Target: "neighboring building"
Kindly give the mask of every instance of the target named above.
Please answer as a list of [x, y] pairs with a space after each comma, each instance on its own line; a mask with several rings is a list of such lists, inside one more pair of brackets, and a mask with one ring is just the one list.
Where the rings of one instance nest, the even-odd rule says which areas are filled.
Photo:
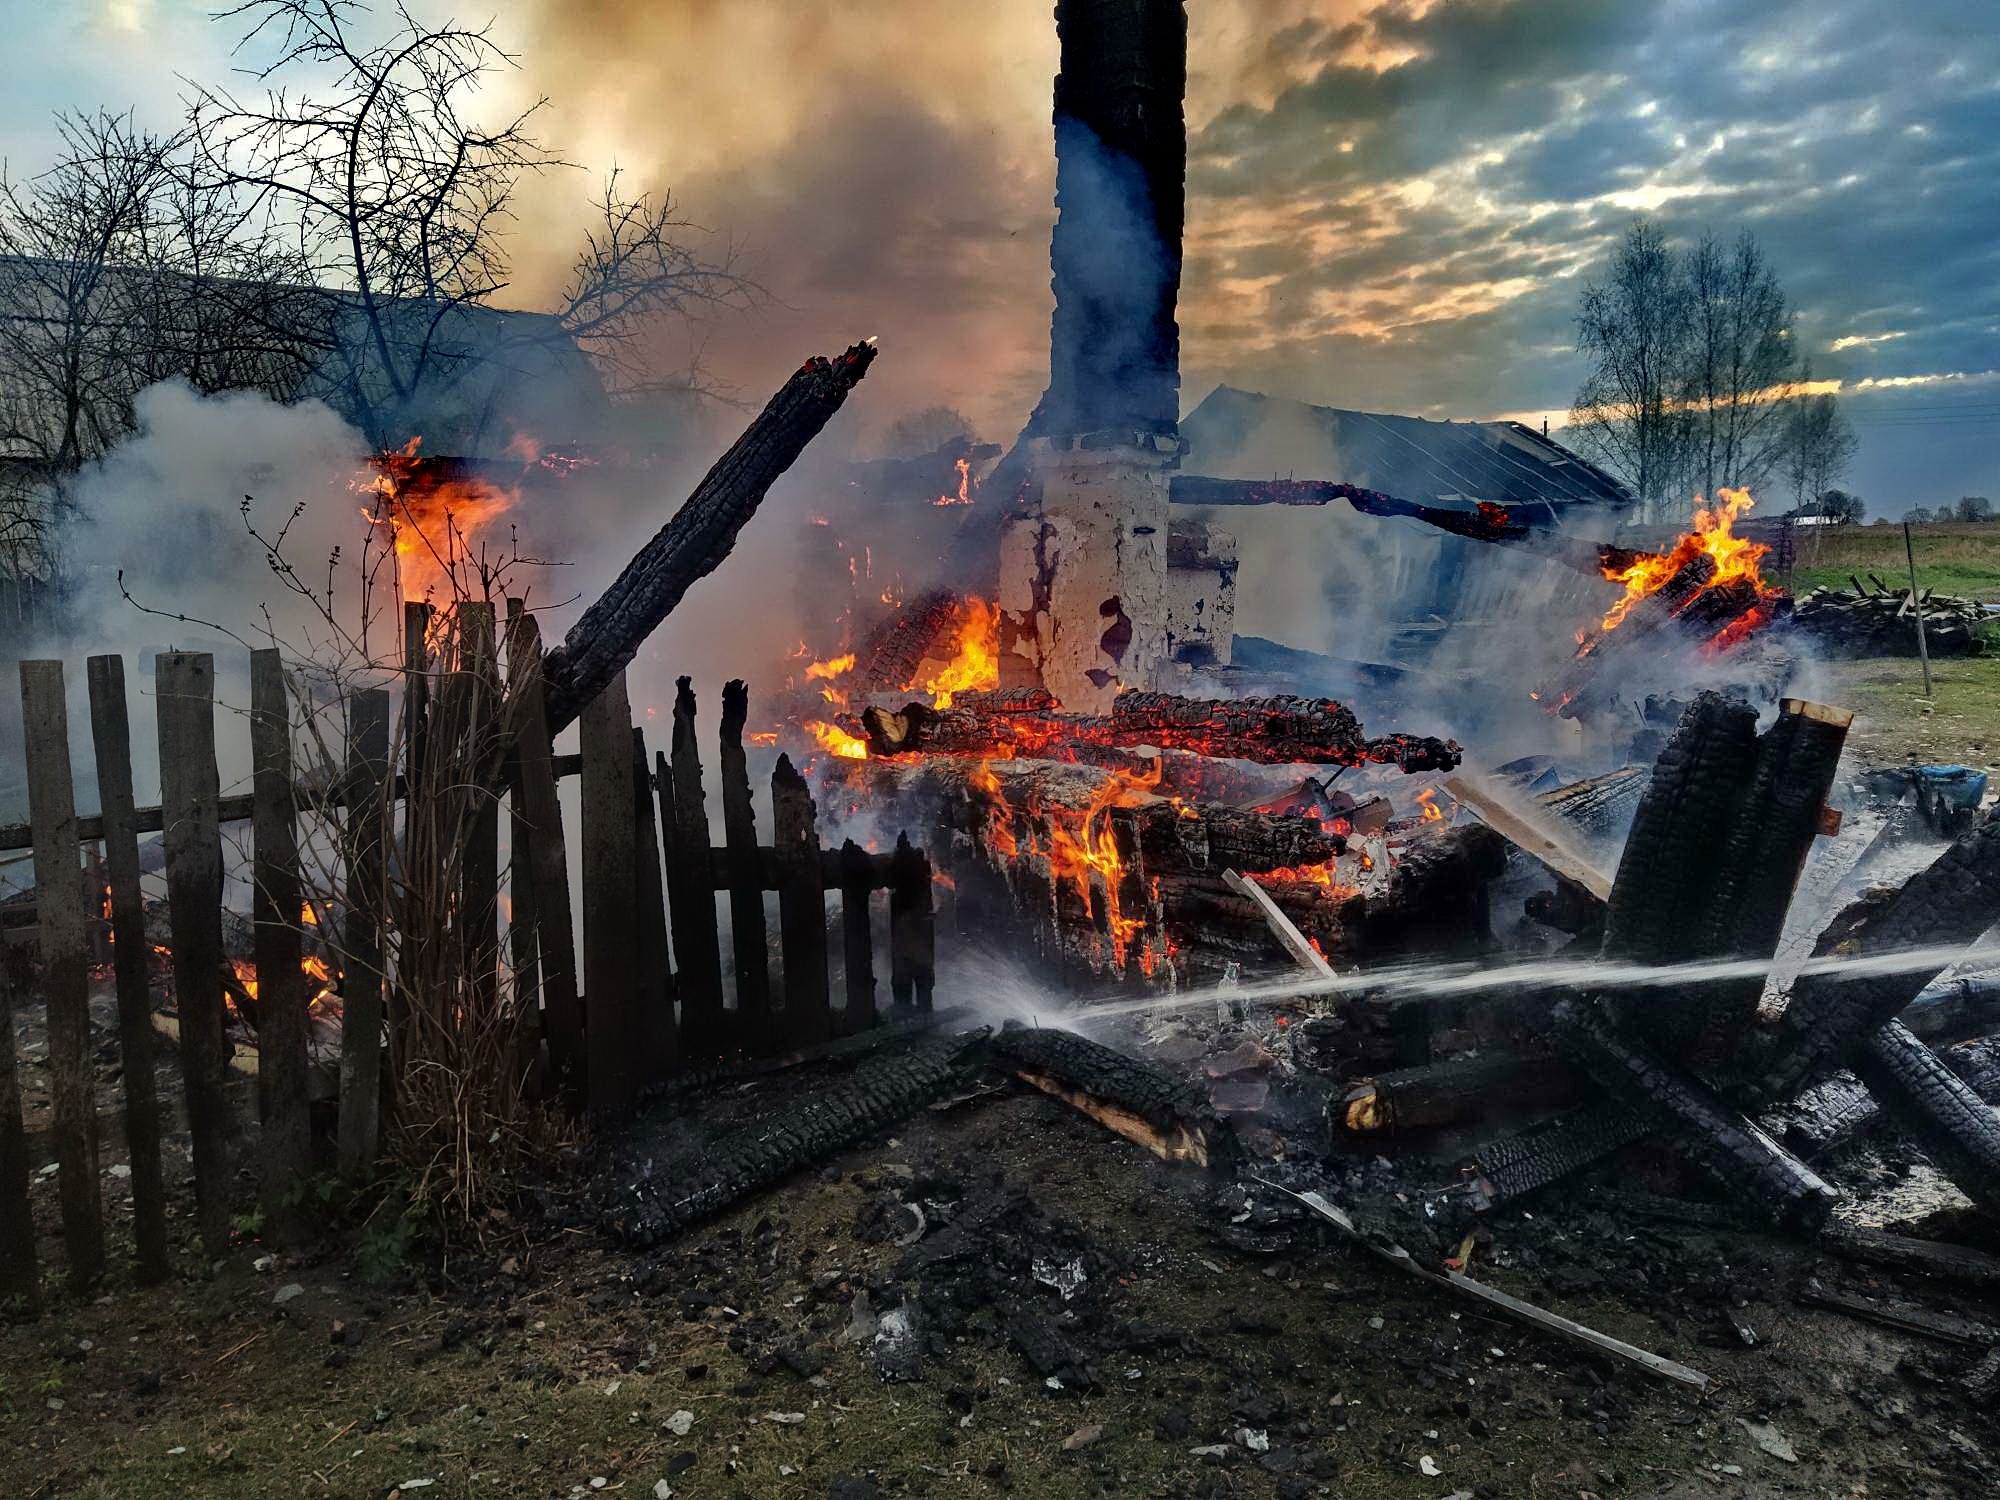
[[[1348, 657], [1403, 660], [1435, 643], [1448, 631], [1543, 608], [1587, 612], [1594, 581], [1517, 549], [1464, 539], [1412, 520], [1373, 517], [1337, 505], [1220, 507], [1202, 512], [1214, 524], [1237, 535], [1241, 551], [1236, 627], [1240, 632]], [[1523, 511], [1530, 524], [1560, 525], [1573, 534], [1608, 537], [1634, 508], [1634, 496], [1605, 471], [1531, 428], [1509, 421], [1442, 421], [1325, 407], [1219, 386], [1182, 421], [1183, 472], [1224, 478], [1325, 480], [1356, 485], [1431, 506], [1469, 510], [1484, 501]], [[1301, 639], [1285, 627], [1318, 618], [1331, 637]], [[1322, 597], [1303, 601], [1296, 596], [1308, 586]]]

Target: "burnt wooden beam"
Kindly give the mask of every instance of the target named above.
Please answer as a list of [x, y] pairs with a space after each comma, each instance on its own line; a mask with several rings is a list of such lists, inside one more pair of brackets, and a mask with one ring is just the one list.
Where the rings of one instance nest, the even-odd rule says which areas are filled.
[[835, 358], [813, 357], [793, 375], [708, 473], [677, 512], [636, 555], [544, 660], [551, 733], [568, 725], [634, 657], [642, 643], [680, 601], [691, 585], [714, 570], [728, 555], [739, 532], [761, 504], [770, 488], [825, 426], [866, 373], [876, 354], [874, 345], [861, 342]]
[[1393, 764], [1408, 772], [1453, 769], [1462, 757], [1456, 741], [1401, 734], [1369, 738], [1352, 710], [1335, 700], [1284, 695], [1234, 700], [1203, 699], [1150, 691], [1121, 692], [1106, 715], [1065, 713], [1044, 690], [959, 693], [948, 710], [911, 702], [899, 711], [870, 706], [860, 718], [871, 754], [890, 756], [915, 752], [957, 754], [1033, 753], [1052, 743], [1124, 747], [1142, 745], [1270, 764]]

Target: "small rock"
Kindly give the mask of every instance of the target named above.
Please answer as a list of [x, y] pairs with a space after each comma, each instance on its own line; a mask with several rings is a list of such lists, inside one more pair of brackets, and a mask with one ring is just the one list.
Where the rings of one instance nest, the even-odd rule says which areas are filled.
[[1259, 1453], [1268, 1451], [1270, 1444], [1268, 1433], [1264, 1430], [1242, 1427], [1233, 1432], [1233, 1438], [1239, 1445], [1252, 1452]]
[[1737, 1418], [1739, 1423], [1751, 1437], [1761, 1451], [1786, 1463], [1798, 1463], [1798, 1455], [1787, 1437], [1773, 1425]]
[[622, 1380], [615, 1379], [608, 1382], [603, 1388], [603, 1394], [608, 1397], [615, 1396], [622, 1387]]
[[424, 1477], [419, 1477], [398, 1482], [395, 1487], [398, 1492], [403, 1492], [428, 1488], [433, 1486], [435, 1482], [432, 1478]]
[[253, 1270], [260, 1273], [264, 1273], [273, 1269], [276, 1264], [275, 1256], [267, 1254], [255, 1258], [252, 1263]]
[[1077, 1429], [1064, 1439], [1061, 1445], [1062, 1451], [1073, 1452], [1085, 1448], [1096, 1442], [1103, 1434], [1102, 1424], [1089, 1424]]
[[652, 1492], [655, 1500], [670, 1500], [674, 1490], [664, 1478], [655, 1483]]
[[1214, 1444], [1193, 1447], [1189, 1450], [1191, 1455], [1212, 1460], [1219, 1460], [1227, 1457], [1231, 1450], [1227, 1444]]
[[690, 1431], [695, 1421], [694, 1413], [686, 1409], [678, 1409], [666, 1419], [665, 1428], [676, 1437], [685, 1437]]
[[1425, 1477], [1436, 1478], [1441, 1476], [1442, 1471], [1434, 1458], [1427, 1454], [1421, 1456], [1419, 1460], [1419, 1470]]
[[304, 1295], [305, 1289], [300, 1283], [290, 1283], [278, 1289], [272, 1300], [274, 1306], [283, 1306]]
[[804, 1423], [806, 1419], [806, 1414], [802, 1412], [781, 1412], [771, 1411], [762, 1414], [764, 1420], [784, 1425], [799, 1425]]

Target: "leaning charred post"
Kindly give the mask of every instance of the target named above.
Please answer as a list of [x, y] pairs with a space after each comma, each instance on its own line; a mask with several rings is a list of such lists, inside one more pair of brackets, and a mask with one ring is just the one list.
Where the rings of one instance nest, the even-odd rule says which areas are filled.
[[814, 357], [798, 370], [701, 481], [684, 504], [632, 560], [544, 661], [550, 732], [564, 728], [636, 654], [641, 644], [681, 600], [690, 586], [719, 566], [770, 488], [828, 422], [866, 372], [877, 353], [874, 345], [862, 342], [836, 358]]
[[1402, 734], [1368, 738], [1353, 711], [1335, 700], [1285, 696], [1229, 700], [1198, 699], [1160, 692], [1132, 691], [1118, 695], [1108, 715], [1062, 713], [1051, 696], [1039, 690], [960, 694], [951, 709], [938, 710], [916, 702], [896, 711], [873, 707], [862, 714], [862, 728], [872, 754], [888, 756], [918, 752], [940, 754], [1032, 753], [1051, 744], [1109, 747], [1146, 746], [1270, 764], [1394, 764], [1408, 773], [1454, 769], [1462, 755], [1456, 741]]

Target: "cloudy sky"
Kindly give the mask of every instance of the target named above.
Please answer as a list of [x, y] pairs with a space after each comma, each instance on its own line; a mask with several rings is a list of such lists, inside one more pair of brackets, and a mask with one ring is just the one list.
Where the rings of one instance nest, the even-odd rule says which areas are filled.
[[[1570, 325], [1576, 294], [1634, 214], [1653, 213], [1675, 232], [1756, 230], [1799, 309], [1795, 328], [1819, 375], [1838, 380], [1864, 445], [1852, 481], [1881, 510], [2000, 491], [2000, 37], [1991, 0], [1267, 0], [1191, 0], [1190, 181], [1184, 393], [1191, 402], [1219, 381], [1341, 405], [1435, 416], [1560, 415], [1581, 376]], [[935, 399], [962, 406], [995, 438], [1010, 436], [1045, 376], [1051, 163], [1047, 93], [1056, 58], [1049, 0], [466, 0], [458, 14], [494, 21], [522, 65], [499, 86], [508, 100], [550, 97], [542, 133], [571, 159], [673, 190], [690, 216], [736, 247], [774, 299], [762, 313], [695, 331], [710, 369], [759, 395], [804, 355], [875, 333], [886, 351], [864, 391], [876, 422]], [[232, 37], [205, 0], [0, 0], [10, 42], [0, 66], [0, 150], [17, 176], [47, 162], [50, 110], [112, 104], [166, 122], [180, 75], [221, 77]], [[524, 200], [513, 295], [528, 304], [560, 280], [589, 181], [580, 174], [542, 183]], [[421, 14], [448, 14], [447, 0], [416, 0]]]

